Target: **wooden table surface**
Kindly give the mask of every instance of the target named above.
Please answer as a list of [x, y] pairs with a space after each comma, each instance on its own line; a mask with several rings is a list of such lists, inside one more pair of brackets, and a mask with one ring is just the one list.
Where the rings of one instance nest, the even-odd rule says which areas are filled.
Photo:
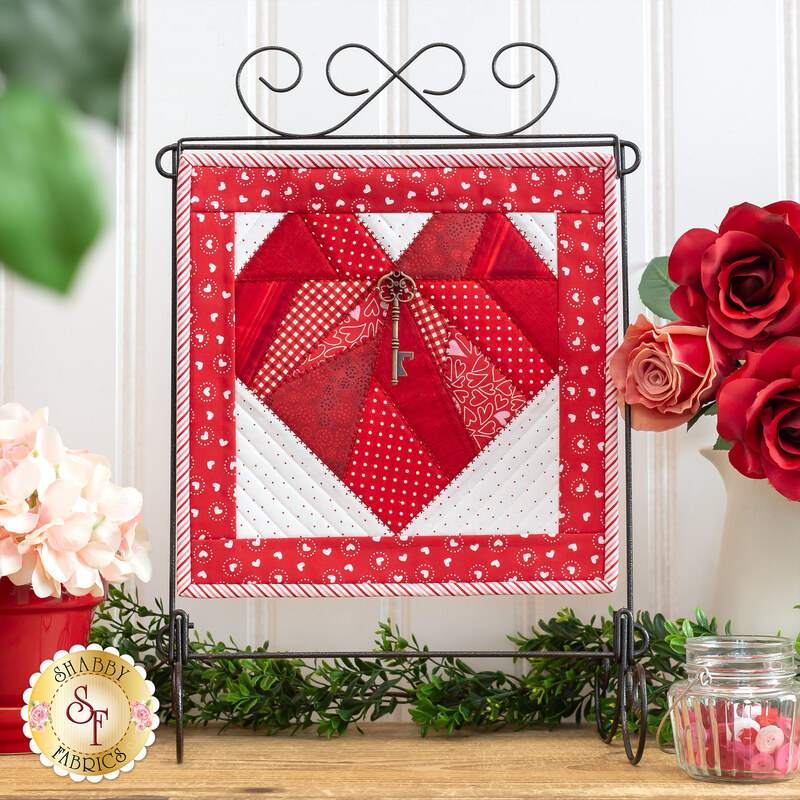
[[262, 795], [272, 798], [368, 798], [372, 800], [430, 800], [434, 798], [484, 799], [546, 798], [550, 800], [586, 800], [664, 798], [691, 800], [705, 798], [800, 799], [800, 780], [762, 785], [711, 784], [688, 779], [672, 758], [650, 747], [639, 767], [629, 766], [621, 744], [603, 745], [589, 726], [542, 730], [456, 733], [451, 739], [436, 733], [422, 740], [415, 726], [403, 722], [367, 725], [364, 737], [356, 733], [328, 741], [311, 732], [270, 737], [231, 728], [219, 735], [214, 729], [188, 731], [185, 762], [179, 766], [174, 761], [173, 731], [162, 727], [147, 755], [131, 772], [95, 785], [58, 777], [38, 763], [37, 756], [0, 756], [0, 795], [3, 799], [58, 800], [62, 798], [115, 798], [119, 800], [159, 800], [163, 798], [201, 798], [205, 800], [251, 800]]

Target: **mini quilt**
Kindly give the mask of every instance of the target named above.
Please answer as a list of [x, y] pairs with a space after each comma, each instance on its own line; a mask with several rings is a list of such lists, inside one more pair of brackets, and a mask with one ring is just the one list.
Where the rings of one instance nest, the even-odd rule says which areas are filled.
[[617, 202], [615, 161], [603, 153], [500, 153], [397, 156], [241, 152], [186, 152], [179, 162], [177, 209], [178, 286], [177, 483], [178, 590], [188, 596], [332, 596], [606, 592], [614, 589], [618, 573], [617, 410], [604, 364], [617, 344]]

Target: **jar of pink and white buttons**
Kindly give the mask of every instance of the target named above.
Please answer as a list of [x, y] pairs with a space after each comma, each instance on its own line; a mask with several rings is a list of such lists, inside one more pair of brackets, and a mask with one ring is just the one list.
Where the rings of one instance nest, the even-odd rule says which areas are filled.
[[690, 638], [686, 640], [687, 679], [673, 684], [668, 694], [678, 764], [692, 777], [704, 780], [754, 782], [788, 780], [796, 775], [800, 750], [800, 684], [796, 679], [794, 644], [791, 640], [777, 637], [735, 636]]

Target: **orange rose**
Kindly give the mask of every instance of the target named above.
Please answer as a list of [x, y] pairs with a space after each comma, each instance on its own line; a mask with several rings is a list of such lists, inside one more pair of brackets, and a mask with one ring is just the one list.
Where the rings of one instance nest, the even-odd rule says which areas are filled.
[[621, 410], [626, 401], [631, 407], [632, 428], [639, 430], [661, 431], [671, 429], [689, 421], [706, 401], [712, 400], [721, 382], [736, 367], [733, 359], [718, 346], [710, 336], [707, 328], [688, 324], [681, 321], [670, 323], [659, 329], [641, 314], [626, 332], [623, 342], [609, 362], [609, 371], [618, 391]]

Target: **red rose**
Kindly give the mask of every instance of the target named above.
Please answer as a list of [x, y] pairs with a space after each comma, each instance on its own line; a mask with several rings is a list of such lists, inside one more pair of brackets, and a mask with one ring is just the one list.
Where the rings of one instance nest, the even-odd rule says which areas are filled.
[[692, 418], [698, 411], [703, 402], [712, 398], [724, 377], [734, 368], [734, 362], [709, 336], [708, 329], [676, 321], [658, 329], [641, 314], [626, 332], [624, 340], [609, 362], [609, 371], [619, 393], [620, 406], [625, 402], [631, 405], [631, 423], [633, 428], [640, 430], [662, 431], [676, 427]]
[[763, 352], [749, 354], [745, 363], [724, 382], [718, 393], [718, 433], [734, 445], [729, 455], [731, 464], [744, 475], [755, 478], [766, 478], [777, 491], [791, 500], [800, 501], [800, 337], [787, 337], [768, 346]]
[[747, 203], [732, 207], [724, 218], [718, 233], [704, 229], [692, 229], [678, 239], [669, 258], [669, 275], [678, 285], [671, 295], [671, 307], [680, 318], [709, 327], [714, 338], [733, 355], [743, 359], [746, 352], [762, 350], [775, 338], [789, 334], [800, 335], [800, 204], [786, 200], [761, 208]]

